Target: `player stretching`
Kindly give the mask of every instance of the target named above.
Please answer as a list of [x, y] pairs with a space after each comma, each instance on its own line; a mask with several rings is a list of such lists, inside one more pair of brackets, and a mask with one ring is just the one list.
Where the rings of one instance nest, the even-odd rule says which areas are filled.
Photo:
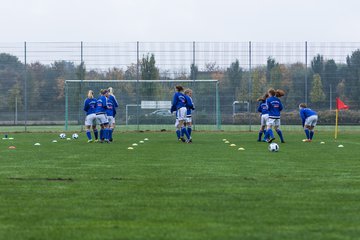
[[[178, 121], [177, 128], [177, 133], [179, 132], [182, 134], [186, 135], [188, 142], [190, 139], [190, 137], [184, 125], [185, 120], [187, 111], [186, 106], [186, 98], [183, 92], [183, 90], [184, 90], [182, 86], [179, 85], [175, 87], [176, 91], [173, 97], [171, 109], [171, 113], [175, 111], [176, 111], [176, 116]], [[180, 137], [180, 139], [178, 135], [178, 139], [184, 142], [186, 140], [182, 137]]]
[[304, 129], [306, 136], [305, 142], [311, 142], [313, 138], [314, 134], [314, 128], [316, 125], [318, 120], [318, 116], [316, 112], [309, 108], [306, 107], [308, 106], [304, 103], [301, 103], [299, 106], [299, 113], [302, 121], [302, 125]]
[[93, 96], [93, 91], [89, 89], [86, 100], [84, 102], [84, 107], [83, 109], [86, 113], [85, 124], [86, 130], [86, 134], [88, 139], [88, 143], [94, 142], [93, 141], [91, 134], [91, 132], [90, 128], [92, 127], [94, 134], [95, 141], [98, 141], [98, 131], [96, 127], [96, 116], [95, 111], [97, 103], [96, 97], [95, 99]]

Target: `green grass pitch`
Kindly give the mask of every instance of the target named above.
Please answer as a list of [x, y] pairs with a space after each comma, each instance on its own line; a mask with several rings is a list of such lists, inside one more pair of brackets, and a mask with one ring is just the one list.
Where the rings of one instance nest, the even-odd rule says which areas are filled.
[[[337, 239], [358, 239], [360, 232], [360, 143], [358, 134], [339, 134], [338, 140], [334, 140], [331, 132], [317, 132], [312, 143], [301, 142], [305, 135], [301, 132], [284, 132], [286, 144], [279, 143], [280, 149], [277, 153], [268, 152], [266, 143], [256, 142], [257, 132], [193, 132], [194, 144], [177, 143], [175, 134], [168, 132], [116, 133], [113, 144], [86, 143], [85, 134], [81, 132], [78, 140], [60, 140], [57, 133], [16, 133], [8, 135], [14, 140], [0, 140], [0, 239], [52, 239], [155, 239]], [[222, 139], [226, 139], [231, 143], [225, 143]], [[8, 148], [15, 145], [15, 149]]]

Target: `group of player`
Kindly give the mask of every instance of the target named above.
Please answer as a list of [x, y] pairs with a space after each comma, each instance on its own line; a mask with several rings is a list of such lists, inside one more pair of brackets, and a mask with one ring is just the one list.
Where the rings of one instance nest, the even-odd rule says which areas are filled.
[[[179, 141], [187, 143], [192, 143], [192, 112], [195, 108], [192, 98], [192, 89], [185, 89], [179, 85], [175, 87], [175, 92], [173, 96], [171, 109], [171, 113], [176, 112], [176, 120], [175, 125], [176, 131], [176, 135]], [[185, 138], [186, 135], [186, 140]]]
[[[261, 142], [262, 141], [270, 143], [275, 139], [273, 128], [277, 133], [280, 138], [281, 143], [285, 143], [282, 131], [280, 129], [280, 122], [281, 112], [283, 108], [280, 98], [285, 95], [284, 91], [280, 89], [276, 90], [271, 87], [264, 95], [258, 99], [259, 103], [258, 110], [261, 114], [261, 124], [259, 132], [257, 141]], [[309, 108], [307, 106], [304, 102], [299, 105], [299, 112], [302, 123], [306, 137], [303, 142], [311, 142], [313, 138], [314, 134], [314, 129], [316, 125], [318, 120], [318, 116], [316, 112]], [[264, 133], [264, 139], [261, 138]]]
[[[84, 107], [83, 109], [86, 113], [85, 124], [87, 137], [89, 143], [94, 142], [104, 142], [109, 143], [113, 141], [113, 133], [115, 126], [115, 120], [116, 110], [118, 103], [113, 93], [113, 89], [110, 87], [107, 89], [101, 89], [99, 98], [95, 98], [93, 90], [89, 90], [87, 97], [84, 102]], [[259, 103], [257, 111], [261, 113], [261, 124], [257, 141], [262, 141], [270, 143], [275, 140], [274, 131], [279, 135], [281, 143], [285, 143], [284, 137], [280, 127], [281, 112], [283, 108], [280, 98], [286, 94], [283, 90], [270, 88], [264, 95], [258, 99]], [[188, 143], [192, 143], [192, 112], [195, 108], [192, 98], [192, 90], [183, 88], [179, 85], [175, 87], [175, 92], [172, 100], [171, 113], [176, 112], [176, 120], [175, 124], [176, 130], [176, 135], [179, 141]], [[314, 136], [314, 129], [317, 123], [318, 119], [317, 113], [308, 107], [305, 103], [300, 103], [299, 108], [300, 116], [306, 137], [305, 142], [311, 142]], [[100, 137], [98, 133], [97, 125], [100, 125]], [[93, 140], [91, 133], [92, 128], [95, 140]]]
[[[258, 110], [261, 114], [261, 125], [258, 136], [258, 142], [262, 141], [270, 143], [275, 140], [274, 131], [277, 133], [280, 139], [281, 143], [285, 143], [283, 133], [280, 128], [281, 124], [280, 125], [281, 111], [284, 109], [280, 98], [285, 95], [285, 90], [270, 88], [264, 95], [258, 99], [259, 103]], [[192, 139], [191, 135], [192, 131], [192, 118], [191, 116], [192, 112], [195, 108], [192, 98], [192, 89], [185, 89], [179, 85], [175, 87], [175, 92], [172, 100], [171, 113], [176, 112], [176, 120], [175, 125], [176, 129], [176, 133], [178, 140], [183, 142], [192, 143]], [[299, 105], [299, 110], [300, 116], [306, 137], [305, 142], [311, 142], [314, 136], [314, 129], [318, 120], [318, 116], [316, 112], [308, 107], [304, 102]], [[265, 137], [262, 139], [262, 134]]]
[[[115, 126], [115, 122], [116, 108], [118, 107], [118, 103], [113, 93], [113, 89], [110, 87], [107, 89], [101, 89], [99, 97], [95, 99], [93, 90], [89, 90], [85, 100], [83, 109], [86, 113], [85, 123], [86, 131], [86, 135], [88, 139], [88, 143], [97, 142], [104, 143], [109, 143], [113, 141], [113, 133]], [[185, 89], [180, 85], [175, 87], [176, 91], [173, 97], [171, 109], [171, 113], [176, 112], [176, 120], [175, 124], [178, 140], [187, 143], [192, 143], [192, 118], [191, 116], [192, 112], [195, 108], [192, 98], [192, 89]], [[100, 136], [96, 125], [100, 125]], [[94, 139], [92, 138], [91, 129], [93, 129]]]
[[[93, 141], [103, 143], [109, 143], [113, 141], [113, 133], [115, 126], [115, 122], [116, 108], [118, 107], [118, 103], [113, 93], [113, 88], [109, 87], [108, 89], [101, 89], [99, 97], [97, 98], [94, 97], [94, 92], [91, 90], [88, 91], [87, 97], [84, 102], [84, 106], [83, 110], [86, 112], [85, 123], [86, 131], [86, 135], [88, 139], [88, 143], [92, 143]], [[97, 129], [97, 125], [100, 125], [100, 137]], [[91, 133], [91, 127], [94, 135], [94, 141], [91, 134]]]

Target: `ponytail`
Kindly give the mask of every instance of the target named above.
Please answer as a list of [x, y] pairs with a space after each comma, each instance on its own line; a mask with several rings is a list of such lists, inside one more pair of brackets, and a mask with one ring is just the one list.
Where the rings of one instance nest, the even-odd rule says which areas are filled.
[[93, 98], [93, 94], [94, 94], [92, 90], [89, 90], [87, 96], [89, 99]]

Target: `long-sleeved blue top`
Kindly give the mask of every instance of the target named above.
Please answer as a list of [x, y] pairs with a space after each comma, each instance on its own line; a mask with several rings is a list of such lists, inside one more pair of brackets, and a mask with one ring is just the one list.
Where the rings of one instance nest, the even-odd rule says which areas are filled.
[[266, 102], [268, 111], [269, 113], [269, 118], [281, 119], [280, 118], [280, 112], [282, 111], [283, 107], [282, 103], [281, 103], [280, 99], [274, 96], [270, 96], [272, 97], [267, 98]]
[[107, 103], [106, 115], [109, 116], [115, 117], [115, 110], [114, 105], [112, 101], [108, 100]]
[[108, 108], [106, 112], [107, 116], [111, 116], [115, 117], [116, 115], [116, 108], [118, 107], [118, 103], [115, 96], [111, 95], [109, 95], [107, 103], [107, 106]]
[[176, 92], [173, 97], [171, 110], [172, 112], [177, 110], [183, 107], [186, 107], [186, 98], [184, 94], [180, 92]]
[[268, 110], [267, 106], [266, 101], [262, 101], [264, 102], [260, 102], [258, 106], [258, 110], [257, 108], [258, 112], [259, 112], [263, 115], [264, 114], [268, 114]]
[[84, 106], [83, 110], [87, 113], [85, 114], [88, 115], [94, 113], [95, 113], [95, 111], [97, 104], [97, 99], [93, 98], [87, 98], [84, 102]]
[[309, 108], [300, 108], [299, 112], [302, 122], [303, 127], [306, 119], [307, 118], [311, 116], [316, 115], [318, 115], [316, 114], [318, 113], [313, 110]]
[[109, 95], [108, 101], [109, 100], [113, 102], [113, 104], [114, 108], [117, 108], [119, 106], [116, 98], [114, 95]]
[[187, 95], [185, 95], [186, 101], [187, 115], [191, 115], [193, 109], [194, 111], [195, 109], [195, 107], [191, 97]]
[[107, 105], [107, 100], [106, 96], [102, 96], [104, 95], [100, 96], [97, 100], [97, 105], [95, 111], [95, 113], [99, 114], [102, 113], [106, 113]]

